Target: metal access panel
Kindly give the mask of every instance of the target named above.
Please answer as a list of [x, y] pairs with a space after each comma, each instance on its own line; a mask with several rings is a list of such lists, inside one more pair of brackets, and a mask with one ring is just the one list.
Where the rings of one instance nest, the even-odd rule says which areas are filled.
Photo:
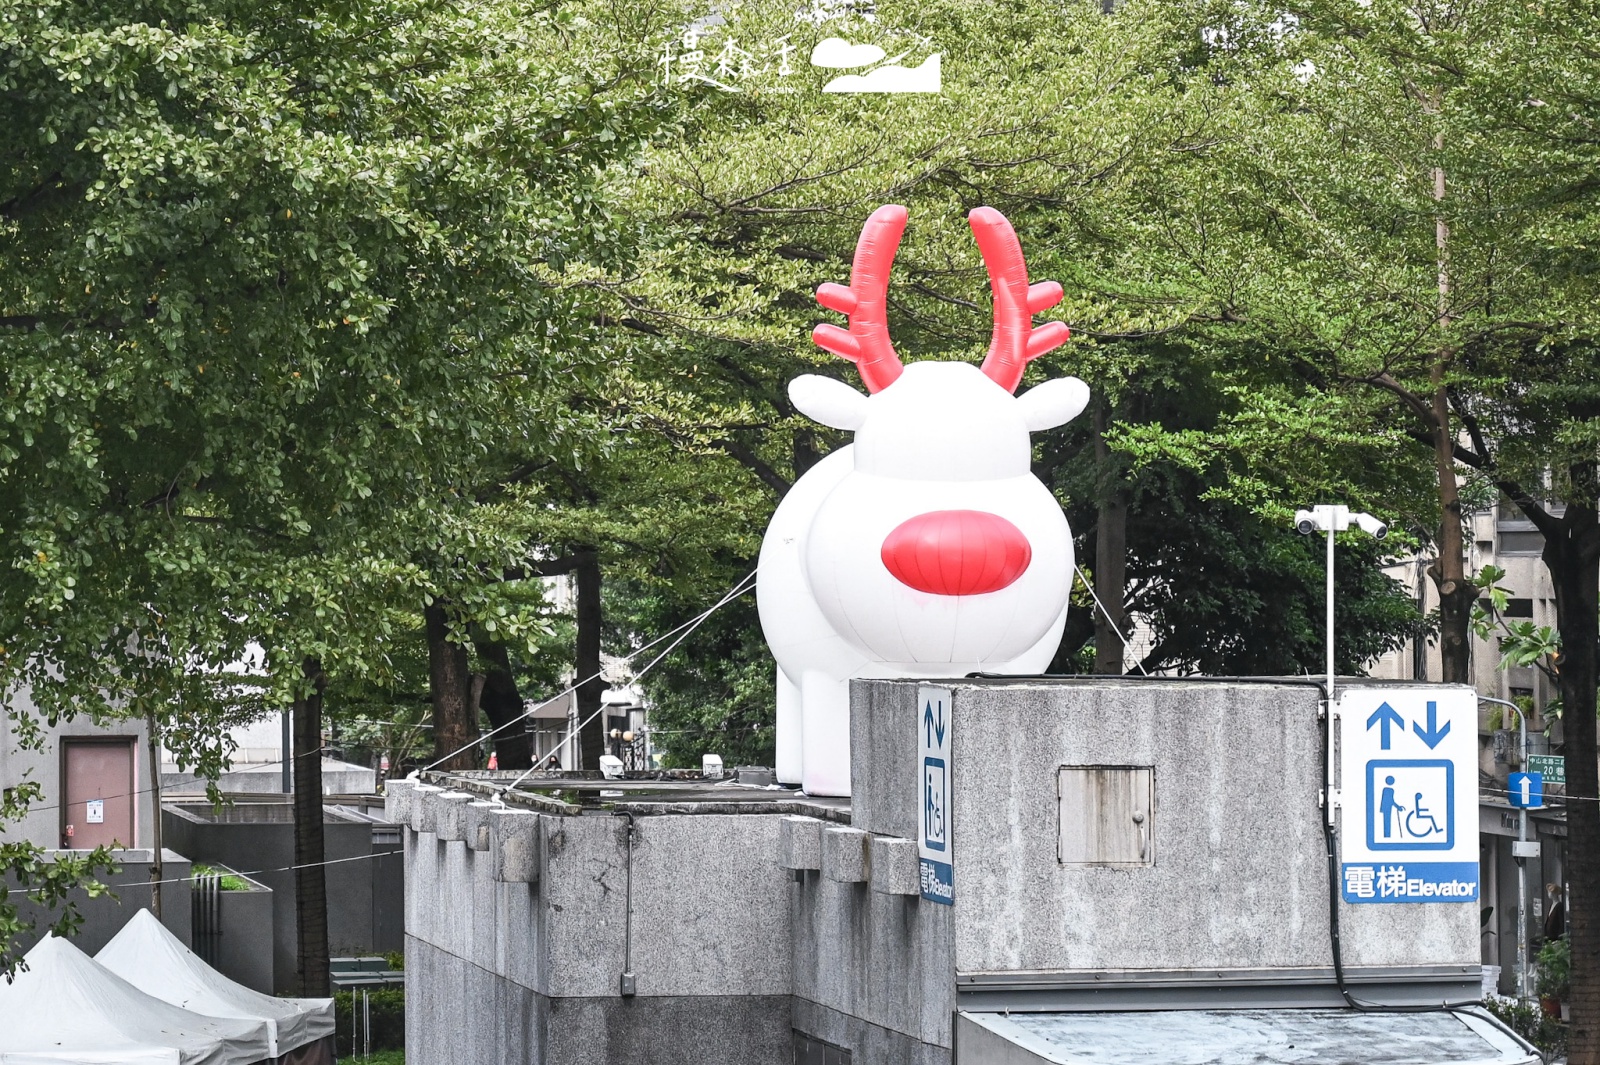
[[135, 846], [135, 737], [92, 737], [63, 739], [61, 746], [61, 846], [71, 849], [90, 849], [101, 846], [126, 848]]
[[1155, 800], [1153, 767], [1121, 766], [1061, 766], [1058, 772], [1058, 862], [1071, 865], [1150, 866], [1155, 864], [1154, 820]]

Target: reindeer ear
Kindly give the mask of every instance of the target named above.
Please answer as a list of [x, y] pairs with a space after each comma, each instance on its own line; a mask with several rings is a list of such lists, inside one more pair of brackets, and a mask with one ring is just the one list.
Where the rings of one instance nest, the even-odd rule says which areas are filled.
[[1017, 401], [1022, 407], [1027, 427], [1030, 432], [1053, 428], [1068, 423], [1084, 410], [1090, 398], [1088, 386], [1079, 379], [1069, 377], [1043, 382], [1019, 396]]
[[868, 397], [847, 385], [834, 379], [818, 375], [803, 375], [791, 381], [788, 387], [789, 396], [799, 410], [814, 421], [836, 429], [854, 431], [864, 422], [867, 411]]

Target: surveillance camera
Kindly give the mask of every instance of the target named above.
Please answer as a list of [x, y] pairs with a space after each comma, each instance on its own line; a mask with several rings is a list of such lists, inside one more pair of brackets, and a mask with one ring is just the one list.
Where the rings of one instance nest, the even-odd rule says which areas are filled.
[[1306, 510], [1297, 510], [1295, 514], [1295, 526], [1300, 535], [1311, 535], [1317, 528], [1313, 512]]
[[1378, 540], [1386, 538], [1388, 531], [1388, 525], [1369, 514], [1361, 513], [1352, 516], [1360, 528]]

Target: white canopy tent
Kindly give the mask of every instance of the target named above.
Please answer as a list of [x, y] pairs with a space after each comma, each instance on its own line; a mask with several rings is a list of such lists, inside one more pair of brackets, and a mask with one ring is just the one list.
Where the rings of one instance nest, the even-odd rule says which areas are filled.
[[150, 996], [101, 966], [65, 939], [50, 935], [25, 955], [26, 970], [19, 970], [11, 984], [0, 983], [0, 1065], [233, 1065], [252, 1065], [268, 1057], [267, 1027], [263, 1021], [202, 1016]]
[[267, 1027], [270, 1058], [283, 1056], [334, 1034], [336, 1021], [332, 998], [275, 998], [243, 986], [222, 975], [187, 948], [149, 910], [140, 910], [94, 958], [100, 965], [127, 980], [136, 981], [145, 992], [175, 1006], [210, 1017], [263, 1021]]

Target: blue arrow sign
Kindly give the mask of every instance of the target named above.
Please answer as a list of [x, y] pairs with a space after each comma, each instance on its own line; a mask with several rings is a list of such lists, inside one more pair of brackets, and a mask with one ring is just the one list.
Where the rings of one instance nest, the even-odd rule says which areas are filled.
[[1427, 730], [1413, 721], [1412, 728], [1415, 733], [1430, 749], [1434, 749], [1450, 731], [1451, 725], [1447, 720], [1441, 729], [1437, 724], [1437, 702], [1430, 700], [1427, 704]]
[[1543, 779], [1541, 774], [1536, 772], [1510, 774], [1508, 781], [1508, 801], [1511, 806], [1523, 808], [1538, 808], [1543, 806]]
[[[1380, 743], [1381, 749], [1386, 750], [1391, 749], [1391, 725], [1398, 725], [1403, 733], [1406, 724], [1404, 720], [1387, 702], [1383, 702], [1366, 721], [1366, 729], [1370, 731], [1376, 724], [1381, 726]], [[1430, 709], [1434, 705], [1430, 703]]]
[[945, 729], [943, 701], [940, 702], [937, 725], [934, 716], [933, 704], [930, 700], [926, 705], [924, 722], [927, 733], [927, 747], [943, 746]]

